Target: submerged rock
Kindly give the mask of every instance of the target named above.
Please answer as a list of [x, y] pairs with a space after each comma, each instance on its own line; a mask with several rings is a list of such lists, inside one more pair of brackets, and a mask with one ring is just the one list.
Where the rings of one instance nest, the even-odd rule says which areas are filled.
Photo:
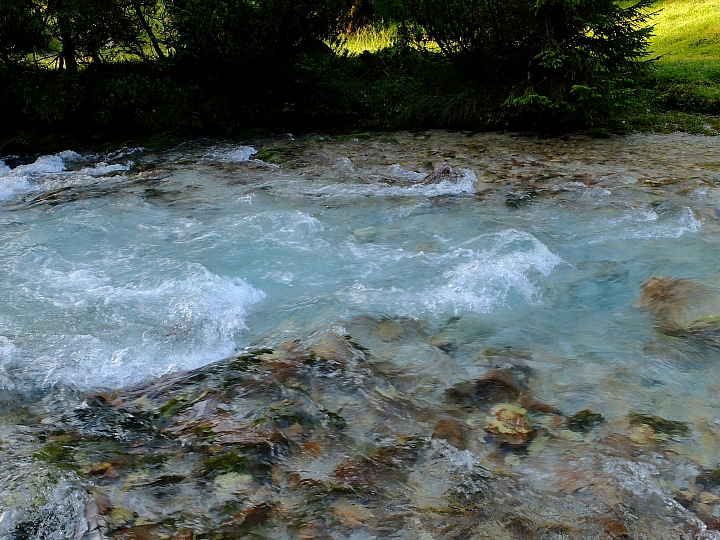
[[467, 406], [476, 405], [480, 406], [495, 403], [515, 400], [519, 397], [521, 388], [519, 379], [516, 373], [507, 367], [490, 371], [473, 381], [465, 381], [457, 384], [445, 391], [446, 400], [451, 403]]
[[679, 337], [691, 338], [701, 342], [715, 346], [720, 345], [720, 295], [710, 288], [687, 279], [662, 276], [654, 276], [642, 283], [637, 305], [651, 313], [658, 329], [666, 334]]
[[459, 173], [455, 173], [451, 167], [447, 165], [442, 165], [436, 168], [421, 181], [421, 184], [425, 185], [436, 184], [445, 181], [453, 181], [460, 177]]
[[513, 446], [525, 445], [534, 437], [534, 431], [529, 422], [526, 409], [507, 403], [502, 403], [493, 407], [490, 411], [484, 426], [485, 430], [497, 436], [503, 443]]
[[690, 430], [687, 424], [683, 422], [667, 420], [659, 416], [630, 412], [628, 416], [630, 424], [634, 426], [646, 425], [650, 427], [653, 431], [671, 436], [676, 435], [687, 435]]
[[569, 430], [577, 432], [585, 432], [592, 429], [604, 421], [604, 419], [602, 415], [588, 409], [584, 409], [568, 417], [565, 422], [566, 425]]

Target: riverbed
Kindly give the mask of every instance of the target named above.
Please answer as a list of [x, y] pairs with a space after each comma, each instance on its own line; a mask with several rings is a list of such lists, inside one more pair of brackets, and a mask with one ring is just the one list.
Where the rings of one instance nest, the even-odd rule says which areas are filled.
[[375, 538], [720, 538], [720, 351], [720, 144], [713, 137], [645, 134], [600, 140], [578, 135], [548, 139], [520, 135], [431, 131], [270, 137], [241, 141], [190, 141], [161, 153], [130, 147], [103, 154], [61, 153], [49, 156], [8, 156], [0, 165], [0, 529], [0, 538], [325, 538], [357, 540]]

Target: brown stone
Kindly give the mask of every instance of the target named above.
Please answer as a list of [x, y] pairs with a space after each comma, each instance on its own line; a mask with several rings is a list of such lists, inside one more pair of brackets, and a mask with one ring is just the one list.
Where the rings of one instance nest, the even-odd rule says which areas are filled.
[[434, 436], [439, 439], [443, 439], [455, 447], [463, 448], [467, 440], [467, 427], [457, 420], [452, 418], [447, 418], [439, 421], [435, 427]]
[[317, 456], [319, 456], [323, 453], [321, 445], [315, 441], [308, 441], [310, 442], [303, 443], [300, 447], [301, 451], [307, 453]]
[[193, 530], [188, 528], [183, 528], [170, 538], [170, 540], [193, 540], [195, 536]]
[[344, 485], [352, 487], [365, 487], [369, 485], [368, 472], [363, 466], [353, 461], [348, 461], [337, 466], [333, 472], [334, 475], [337, 480]]
[[109, 537], [112, 540], [154, 540], [157, 536], [157, 525], [142, 525], [123, 529], [111, 533]]
[[397, 338], [404, 334], [404, 330], [402, 326], [398, 323], [394, 321], [390, 320], [385, 320], [380, 322], [374, 332], [381, 340], [385, 341], [389, 341]]
[[720, 519], [716, 517], [709, 513], [697, 512], [698, 518], [706, 525], [709, 530], [720, 530]]
[[619, 539], [626, 536], [628, 533], [626, 526], [621, 522], [615, 519], [608, 518], [604, 520], [603, 525], [603, 529], [605, 533], [612, 539]]
[[538, 400], [529, 394], [527, 393], [521, 393], [519, 400], [522, 407], [528, 410], [549, 414], [562, 415], [561, 411], [555, 407]]
[[289, 440], [298, 444], [302, 443], [302, 439], [304, 432], [304, 428], [298, 423], [296, 423], [291, 426], [282, 430], [281, 431], [284, 437]]
[[485, 423], [485, 430], [497, 436], [503, 443], [514, 446], [524, 445], [530, 441], [534, 435], [534, 431], [531, 426], [527, 417], [526, 410], [511, 404], [502, 403], [493, 407], [490, 411]]
[[345, 338], [331, 334], [327, 334], [311, 347], [311, 351], [319, 358], [326, 361], [335, 362], [345, 365], [354, 358], [356, 351], [349, 342]]
[[505, 368], [490, 371], [473, 381], [464, 381], [453, 386], [445, 391], [446, 400], [451, 403], [457, 403], [465, 406], [474, 404], [479, 405], [511, 401], [515, 400], [520, 392], [520, 381], [513, 370]]
[[602, 444], [614, 450], [623, 456], [630, 457], [635, 455], [635, 445], [634, 441], [625, 435], [614, 433], [613, 432], [599, 441]]
[[373, 518], [373, 515], [361, 505], [355, 503], [338, 501], [333, 506], [331, 512], [333, 518], [339, 523], [345, 527], [350, 528], [357, 528], [362, 526], [369, 520]]

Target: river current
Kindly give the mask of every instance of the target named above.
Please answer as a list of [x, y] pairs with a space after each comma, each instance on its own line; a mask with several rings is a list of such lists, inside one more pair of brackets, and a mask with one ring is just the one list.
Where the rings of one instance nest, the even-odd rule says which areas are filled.
[[684, 135], [637, 135], [607, 140], [573, 136], [563, 139], [434, 132], [280, 137], [233, 142], [193, 141], [159, 154], [132, 147], [101, 155], [66, 152], [48, 156], [7, 156], [0, 167], [0, 538], [324, 538], [362, 540], [373, 538], [720, 538], [720, 204], [720, 144], [713, 138]]

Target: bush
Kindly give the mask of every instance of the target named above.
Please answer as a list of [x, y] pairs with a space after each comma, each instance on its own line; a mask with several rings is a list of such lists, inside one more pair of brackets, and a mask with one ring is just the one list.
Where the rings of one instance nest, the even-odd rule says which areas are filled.
[[653, 0], [640, 0], [627, 8], [612, 0], [407, 0], [408, 15], [417, 24], [409, 27], [408, 34], [423, 50], [430, 51], [437, 47], [474, 84], [499, 86], [508, 93], [504, 105], [509, 118], [537, 124], [592, 124], [631, 106], [639, 90], [638, 75], [650, 67], [645, 57], [652, 28], [647, 25]]

